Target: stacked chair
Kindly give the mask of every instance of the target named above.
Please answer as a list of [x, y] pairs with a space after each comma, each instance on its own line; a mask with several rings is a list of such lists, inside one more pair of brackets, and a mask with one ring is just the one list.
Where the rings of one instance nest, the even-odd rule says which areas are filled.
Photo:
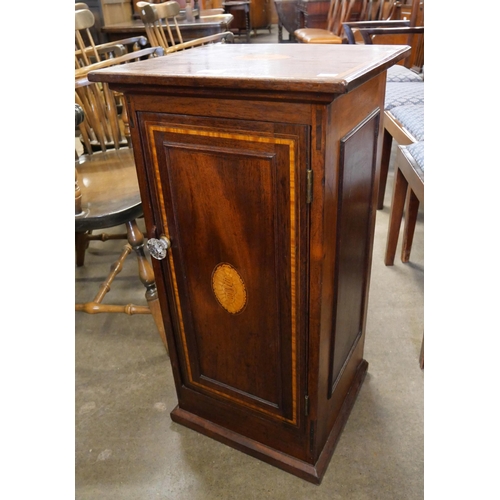
[[[157, 46], [127, 52], [126, 45], [116, 41], [102, 49], [91, 41], [89, 46], [81, 45], [77, 35], [75, 58], [78, 63], [75, 72], [75, 123], [78, 128], [84, 150], [83, 154], [76, 154], [75, 169], [75, 234], [76, 266], [83, 266], [85, 262], [85, 253], [90, 241], [105, 241], [113, 239], [126, 239], [127, 243], [114, 263], [108, 276], [99, 288], [93, 300], [75, 305], [75, 310], [92, 314], [103, 313], [152, 314], [161, 339], [166, 347], [166, 339], [152, 267], [146, 256], [144, 248], [145, 240], [137, 221], [143, 214], [133, 151], [130, 146], [128, 120], [122, 96], [114, 92], [104, 83], [93, 83], [88, 80], [88, 74], [97, 69], [124, 64], [150, 57], [163, 56], [163, 50]], [[126, 258], [131, 253], [136, 254], [140, 279], [145, 289], [146, 305], [123, 304], [108, 304], [103, 301], [117, 275], [121, 272]], [[102, 230], [119, 227], [125, 227], [124, 234], [108, 234]], [[90, 18], [91, 12], [75, 11], [75, 19]], [[79, 25], [77, 21], [75, 32], [79, 32]]]
[[95, 24], [95, 18], [92, 12], [82, 3], [77, 3], [75, 11], [75, 69], [83, 68], [91, 64], [139, 50], [146, 47], [148, 41], [146, 37], [142, 36], [130, 37], [119, 41], [100, 44], [95, 43], [91, 30]]
[[[385, 21], [344, 22], [344, 31], [349, 44], [387, 44], [410, 45], [412, 51], [406, 59], [388, 69], [387, 76], [383, 124], [384, 129], [377, 208], [383, 209], [385, 191], [393, 142], [398, 144], [394, 165], [394, 181], [384, 262], [386, 266], [394, 265], [395, 254], [404, 213], [404, 228], [401, 257], [403, 264], [409, 261], [419, 207], [424, 201], [424, 88], [423, 65], [423, 47], [424, 27], [410, 26], [410, 21], [389, 20]], [[420, 367], [424, 368], [424, 341], [422, 340], [420, 356]]]
[[410, 45], [412, 51], [406, 59], [388, 69], [386, 91], [384, 117], [384, 134], [381, 165], [380, 184], [377, 207], [382, 210], [393, 139], [400, 145], [406, 145], [423, 140], [424, 102], [423, 53], [423, 45], [424, 27], [410, 27], [410, 21], [388, 21], [344, 22], [344, 28], [348, 44], [393, 44]]
[[[169, 1], [161, 3], [152, 3], [140, 1], [136, 3], [140, 16], [146, 28], [146, 32], [148, 40], [151, 46], [158, 46], [163, 48], [165, 55], [178, 51], [213, 43], [234, 42], [234, 36], [232, 32], [228, 31], [207, 36], [184, 42], [181, 31], [178, 24], [178, 18], [181, 13], [181, 8], [179, 3], [175, 1]], [[203, 12], [200, 14], [213, 15], [212, 11], [208, 12]], [[221, 15], [216, 12], [215, 15]]]
[[[337, 44], [346, 43], [345, 23], [350, 22], [354, 9], [358, 5], [358, 0], [330, 0], [325, 29], [317, 28], [310, 28], [306, 27], [297, 29], [294, 33], [295, 39], [301, 43], [328, 44]], [[358, 21], [376, 21], [391, 19], [395, 12], [398, 2], [395, 0], [362, 0], [359, 14], [357, 17]]]

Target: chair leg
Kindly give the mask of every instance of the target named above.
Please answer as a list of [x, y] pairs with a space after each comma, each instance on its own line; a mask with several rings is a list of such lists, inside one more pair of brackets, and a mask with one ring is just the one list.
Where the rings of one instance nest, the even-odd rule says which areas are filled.
[[412, 189], [408, 189], [407, 201], [405, 211], [405, 221], [403, 238], [401, 259], [403, 263], [407, 263], [409, 261], [417, 217], [418, 215], [419, 201]]
[[421, 349], [419, 359], [420, 368], [423, 369], [424, 369], [424, 335], [422, 338]]
[[165, 329], [163, 319], [161, 313], [153, 269], [144, 252], [144, 237], [142, 233], [139, 229], [135, 220], [126, 223], [127, 231], [127, 236], [128, 242], [136, 254], [138, 262], [140, 280], [146, 288], [145, 296], [152, 315], [163, 343], [168, 352]]
[[75, 242], [76, 264], [79, 268], [84, 265], [85, 258], [85, 254], [88, 244], [88, 238], [87, 240], [88, 232], [81, 233], [75, 232]]
[[383, 209], [384, 203], [384, 199], [386, 187], [389, 168], [392, 145], [393, 140], [392, 136], [388, 131], [384, 129], [383, 141], [381, 159], [380, 179], [379, 186], [377, 209]]
[[385, 266], [393, 266], [399, 234], [399, 233], [402, 220], [405, 200], [408, 187], [408, 183], [401, 171], [396, 167], [390, 214], [389, 225], [385, 256]]

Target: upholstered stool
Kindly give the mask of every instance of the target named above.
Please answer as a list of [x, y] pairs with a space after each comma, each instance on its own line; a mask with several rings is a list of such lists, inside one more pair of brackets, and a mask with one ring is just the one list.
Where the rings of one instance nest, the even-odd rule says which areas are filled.
[[423, 82], [423, 76], [402, 65], [394, 65], [387, 70], [387, 82], [409, 83], [414, 82]]

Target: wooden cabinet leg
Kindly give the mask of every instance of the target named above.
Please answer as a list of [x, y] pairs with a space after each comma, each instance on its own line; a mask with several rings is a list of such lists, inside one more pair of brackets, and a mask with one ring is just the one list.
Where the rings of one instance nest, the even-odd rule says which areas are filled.
[[409, 261], [417, 217], [418, 215], [419, 201], [412, 189], [408, 189], [408, 193], [407, 198], [405, 212], [405, 221], [402, 248], [401, 259], [403, 263], [407, 263]]
[[126, 223], [127, 231], [127, 238], [129, 243], [136, 254], [138, 262], [140, 279], [146, 289], [145, 295], [151, 312], [163, 343], [168, 352], [164, 325], [160, 309], [153, 269], [144, 252], [144, 237], [135, 220]]
[[408, 187], [408, 183], [401, 171], [396, 167], [392, 200], [391, 207], [388, 233], [385, 256], [385, 266], [392, 266], [394, 263], [395, 254], [402, 220], [406, 194]]

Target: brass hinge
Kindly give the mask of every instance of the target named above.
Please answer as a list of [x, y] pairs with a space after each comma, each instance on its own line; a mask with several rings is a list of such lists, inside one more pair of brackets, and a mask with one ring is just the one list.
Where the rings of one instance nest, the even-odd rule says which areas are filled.
[[312, 202], [313, 194], [313, 172], [310, 168], [306, 171], [307, 179], [306, 199], [306, 203], [310, 203]]
[[305, 397], [305, 416], [308, 416], [309, 414], [309, 397], [307, 394]]

